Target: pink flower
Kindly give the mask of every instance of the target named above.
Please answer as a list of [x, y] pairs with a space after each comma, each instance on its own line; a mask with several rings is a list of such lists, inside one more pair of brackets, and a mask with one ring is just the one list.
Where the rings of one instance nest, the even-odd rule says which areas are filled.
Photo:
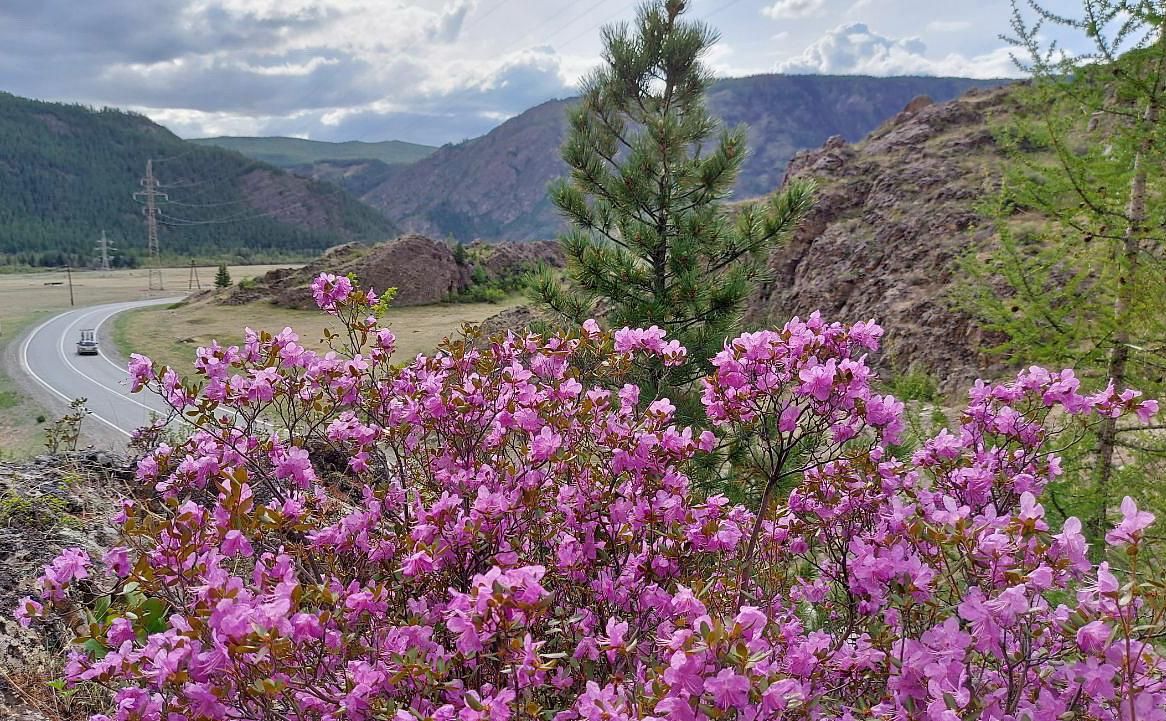
[[131, 570], [131, 563], [129, 557], [129, 549], [122, 547], [112, 547], [103, 555], [103, 562], [106, 567], [117, 576], [122, 577], [128, 576]]
[[609, 661], [613, 661], [619, 654], [618, 652], [626, 649], [626, 635], [629, 629], [629, 624], [625, 621], [619, 621], [614, 618], [609, 618], [606, 625], [606, 636], [600, 638], [599, 641], [600, 646], [606, 649], [606, 653]]
[[548, 426], [543, 426], [537, 435], [531, 439], [530, 452], [530, 458], [532, 462], [539, 463], [546, 461], [558, 451], [562, 444], [563, 440], [561, 435], [555, 432]]
[[825, 363], [802, 369], [799, 373], [799, 377], [802, 383], [798, 391], [814, 398], [819, 401], [826, 401], [830, 396], [833, 390], [833, 385], [837, 371], [836, 361], [831, 357]]
[[151, 359], [145, 356], [131, 352], [128, 370], [131, 382], [131, 392], [139, 392], [153, 377], [153, 363]]
[[352, 292], [353, 287], [350, 279], [344, 276], [338, 276], [328, 273], [322, 273], [311, 283], [311, 288], [315, 301], [320, 308], [327, 310], [334, 310], [336, 306], [346, 300]]
[[33, 619], [42, 617], [44, 612], [44, 608], [42, 604], [28, 596], [24, 596], [18, 603], [13, 614], [22, 627], [29, 627]]
[[106, 637], [112, 647], [119, 647], [124, 643], [128, 641], [135, 641], [136, 635], [132, 624], [128, 619], [119, 617], [113, 620], [106, 632]]
[[712, 695], [714, 703], [721, 708], [731, 708], [744, 709], [749, 699], [749, 690], [750, 686], [748, 678], [738, 674], [730, 668], [724, 668], [716, 676], [705, 681], [705, 688]]
[[386, 328], [383, 328], [377, 331], [376, 338], [378, 348], [388, 353], [392, 353], [396, 347], [396, 336], [392, 331]]
[[280, 479], [290, 479], [295, 482], [298, 487], [305, 488], [317, 480], [309, 455], [307, 450], [294, 446], [285, 450], [279, 449], [272, 454], [276, 472], [276, 477]]
[[91, 563], [89, 556], [84, 550], [76, 548], [66, 548], [44, 569], [44, 573], [39, 580], [42, 589], [52, 600], [60, 600], [63, 596], [62, 590], [76, 580], [82, 580], [88, 577], [88, 569]]
[[1109, 626], [1101, 620], [1095, 620], [1079, 628], [1076, 634], [1076, 642], [1079, 649], [1083, 652], [1090, 655], [1101, 655], [1107, 646], [1111, 633]]
[[743, 606], [736, 616], [735, 621], [736, 626], [741, 628], [746, 638], [752, 639], [761, 633], [767, 625], [769, 620], [765, 613], [756, 607], [750, 606]]
[[1136, 543], [1141, 537], [1142, 531], [1154, 522], [1156, 516], [1152, 513], [1138, 510], [1134, 500], [1127, 495], [1121, 504], [1122, 520], [1116, 528], [1106, 534], [1105, 539], [1108, 544], [1113, 545], [1129, 544]]
[[401, 567], [401, 571], [405, 576], [410, 577], [415, 576], [432, 571], [434, 567], [434, 561], [426, 551], [418, 551], [406, 557]]
[[221, 552], [227, 557], [238, 555], [245, 557], [249, 557], [253, 555], [253, 550], [249, 540], [242, 532], [236, 529], [231, 529], [225, 535], [221, 547]]

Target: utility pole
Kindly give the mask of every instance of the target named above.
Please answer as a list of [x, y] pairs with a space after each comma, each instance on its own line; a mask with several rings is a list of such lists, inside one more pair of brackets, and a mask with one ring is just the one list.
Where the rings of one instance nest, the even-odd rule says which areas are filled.
[[145, 177], [140, 181], [144, 190], [134, 193], [135, 199], [142, 199], [145, 203], [144, 213], [146, 217], [148, 244], [148, 285], [150, 290], [164, 290], [163, 286], [159, 244], [157, 226], [157, 200], [168, 200], [168, 196], [158, 190], [158, 183], [152, 172], [152, 160], [147, 160]]
[[197, 272], [196, 264], [193, 258], [190, 265], [190, 276], [188, 282], [188, 290], [201, 289], [201, 286]]
[[111, 251], [115, 250], [108, 239], [103, 228], [101, 236], [98, 242], [97, 250], [99, 254], [99, 269], [103, 272], [107, 272], [111, 271], [110, 262]]
[[71, 275], [71, 266], [66, 266], [66, 271], [67, 275], [69, 292], [70, 300], [70, 306], [74, 306], [74, 296], [72, 280]]

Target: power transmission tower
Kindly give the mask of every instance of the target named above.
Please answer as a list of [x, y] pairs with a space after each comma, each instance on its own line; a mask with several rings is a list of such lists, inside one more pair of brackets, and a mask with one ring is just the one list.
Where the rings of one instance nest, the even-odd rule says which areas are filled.
[[152, 160], [147, 160], [145, 177], [140, 181], [144, 190], [134, 193], [135, 199], [142, 199], [145, 203], [144, 213], [146, 217], [148, 241], [148, 282], [150, 290], [163, 290], [162, 274], [157, 226], [157, 200], [168, 200], [168, 195], [158, 190], [158, 182], [152, 172]]
[[107, 237], [106, 232], [103, 230], [97, 246], [99, 269], [103, 272], [108, 272], [111, 270], [110, 259], [113, 253], [116, 249], [111, 243]]
[[201, 289], [201, 286], [198, 275], [195, 260], [192, 258], [190, 266], [190, 276], [188, 282], [188, 290]]

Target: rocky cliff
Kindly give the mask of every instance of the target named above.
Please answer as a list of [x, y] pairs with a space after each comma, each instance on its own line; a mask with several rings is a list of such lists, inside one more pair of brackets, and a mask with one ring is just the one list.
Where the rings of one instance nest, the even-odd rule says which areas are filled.
[[944, 389], [954, 389], [990, 369], [980, 353], [986, 340], [968, 317], [952, 308], [950, 292], [957, 279], [958, 260], [968, 251], [991, 241], [992, 233], [977, 210], [978, 201], [998, 187], [1002, 158], [990, 128], [1012, 109], [1010, 89], [973, 90], [956, 100], [940, 104], [920, 97], [861, 142], [852, 145], [841, 137], [831, 137], [822, 148], [797, 154], [788, 167], [787, 178], [812, 178], [820, 185], [815, 209], [791, 242], [773, 252], [769, 263], [774, 276], [753, 301], [747, 317], [747, 325], [780, 323], [794, 314], [806, 315], [816, 309], [833, 319], [852, 321], [874, 317], [888, 329], [880, 364], [897, 371], [920, 370], [934, 374]]

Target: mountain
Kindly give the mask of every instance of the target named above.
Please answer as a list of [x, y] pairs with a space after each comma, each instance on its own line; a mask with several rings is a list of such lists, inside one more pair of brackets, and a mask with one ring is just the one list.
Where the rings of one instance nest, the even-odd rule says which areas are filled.
[[818, 149], [797, 154], [789, 166], [788, 177], [811, 178], [819, 185], [815, 208], [790, 241], [774, 250], [769, 260], [773, 280], [757, 294], [747, 315], [745, 327], [781, 324], [793, 316], [820, 310], [826, 319], [850, 322], [875, 318], [888, 330], [878, 357], [887, 370], [929, 372], [944, 391], [966, 387], [974, 378], [997, 371], [981, 350], [994, 344], [972, 320], [952, 305], [952, 290], [958, 286], [960, 262], [967, 252], [989, 247], [995, 236], [990, 219], [980, 215], [980, 200], [998, 190], [1006, 159], [994, 132], [1018, 109], [1013, 87], [990, 90], [974, 90], [949, 103], [914, 102], [862, 141], [853, 145], [836, 135]]
[[408, 166], [401, 164], [391, 164], [371, 159], [357, 159], [353, 160], [324, 160], [286, 167], [288, 171], [297, 175], [319, 181], [338, 185], [350, 193], [359, 197], [387, 181]]
[[[462, 239], [527, 239], [552, 237], [562, 224], [546, 193], [547, 183], [567, 172], [558, 152], [567, 131], [566, 111], [574, 99], [549, 101], [516, 116], [482, 137], [440, 148], [431, 155], [393, 173], [365, 191], [361, 197], [409, 230]], [[747, 124], [750, 154], [744, 164], [736, 189], [737, 198], [757, 197], [775, 189], [795, 151], [816, 147], [834, 134], [856, 142], [919, 95], [944, 101], [972, 88], [995, 86], [1005, 82], [951, 78], [757, 75], [752, 77], [719, 80], [713, 85], [708, 98], [710, 109], [728, 125]]]
[[197, 144], [214, 146], [238, 152], [250, 158], [285, 168], [307, 165], [328, 160], [372, 160], [387, 164], [408, 164], [426, 157], [436, 151], [435, 147], [398, 141], [368, 142], [357, 141], [339, 142], [327, 142], [285, 137], [239, 137], [221, 136], [217, 137], [194, 139], [190, 141]]
[[92, 261], [96, 237], [104, 230], [117, 248], [115, 265], [136, 264], [146, 253], [142, 205], [134, 198], [149, 158], [168, 201], [161, 205], [160, 243], [163, 254], [174, 260], [263, 260], [302, 258], [342, 242], [381, 240], [395, 234], [392, 222], [335, 186], [300, 177], [224, 149], [188, 143], [143, 116], [116, 110], [42, 102], [0, 92], [0, 265], [85, 265]]

